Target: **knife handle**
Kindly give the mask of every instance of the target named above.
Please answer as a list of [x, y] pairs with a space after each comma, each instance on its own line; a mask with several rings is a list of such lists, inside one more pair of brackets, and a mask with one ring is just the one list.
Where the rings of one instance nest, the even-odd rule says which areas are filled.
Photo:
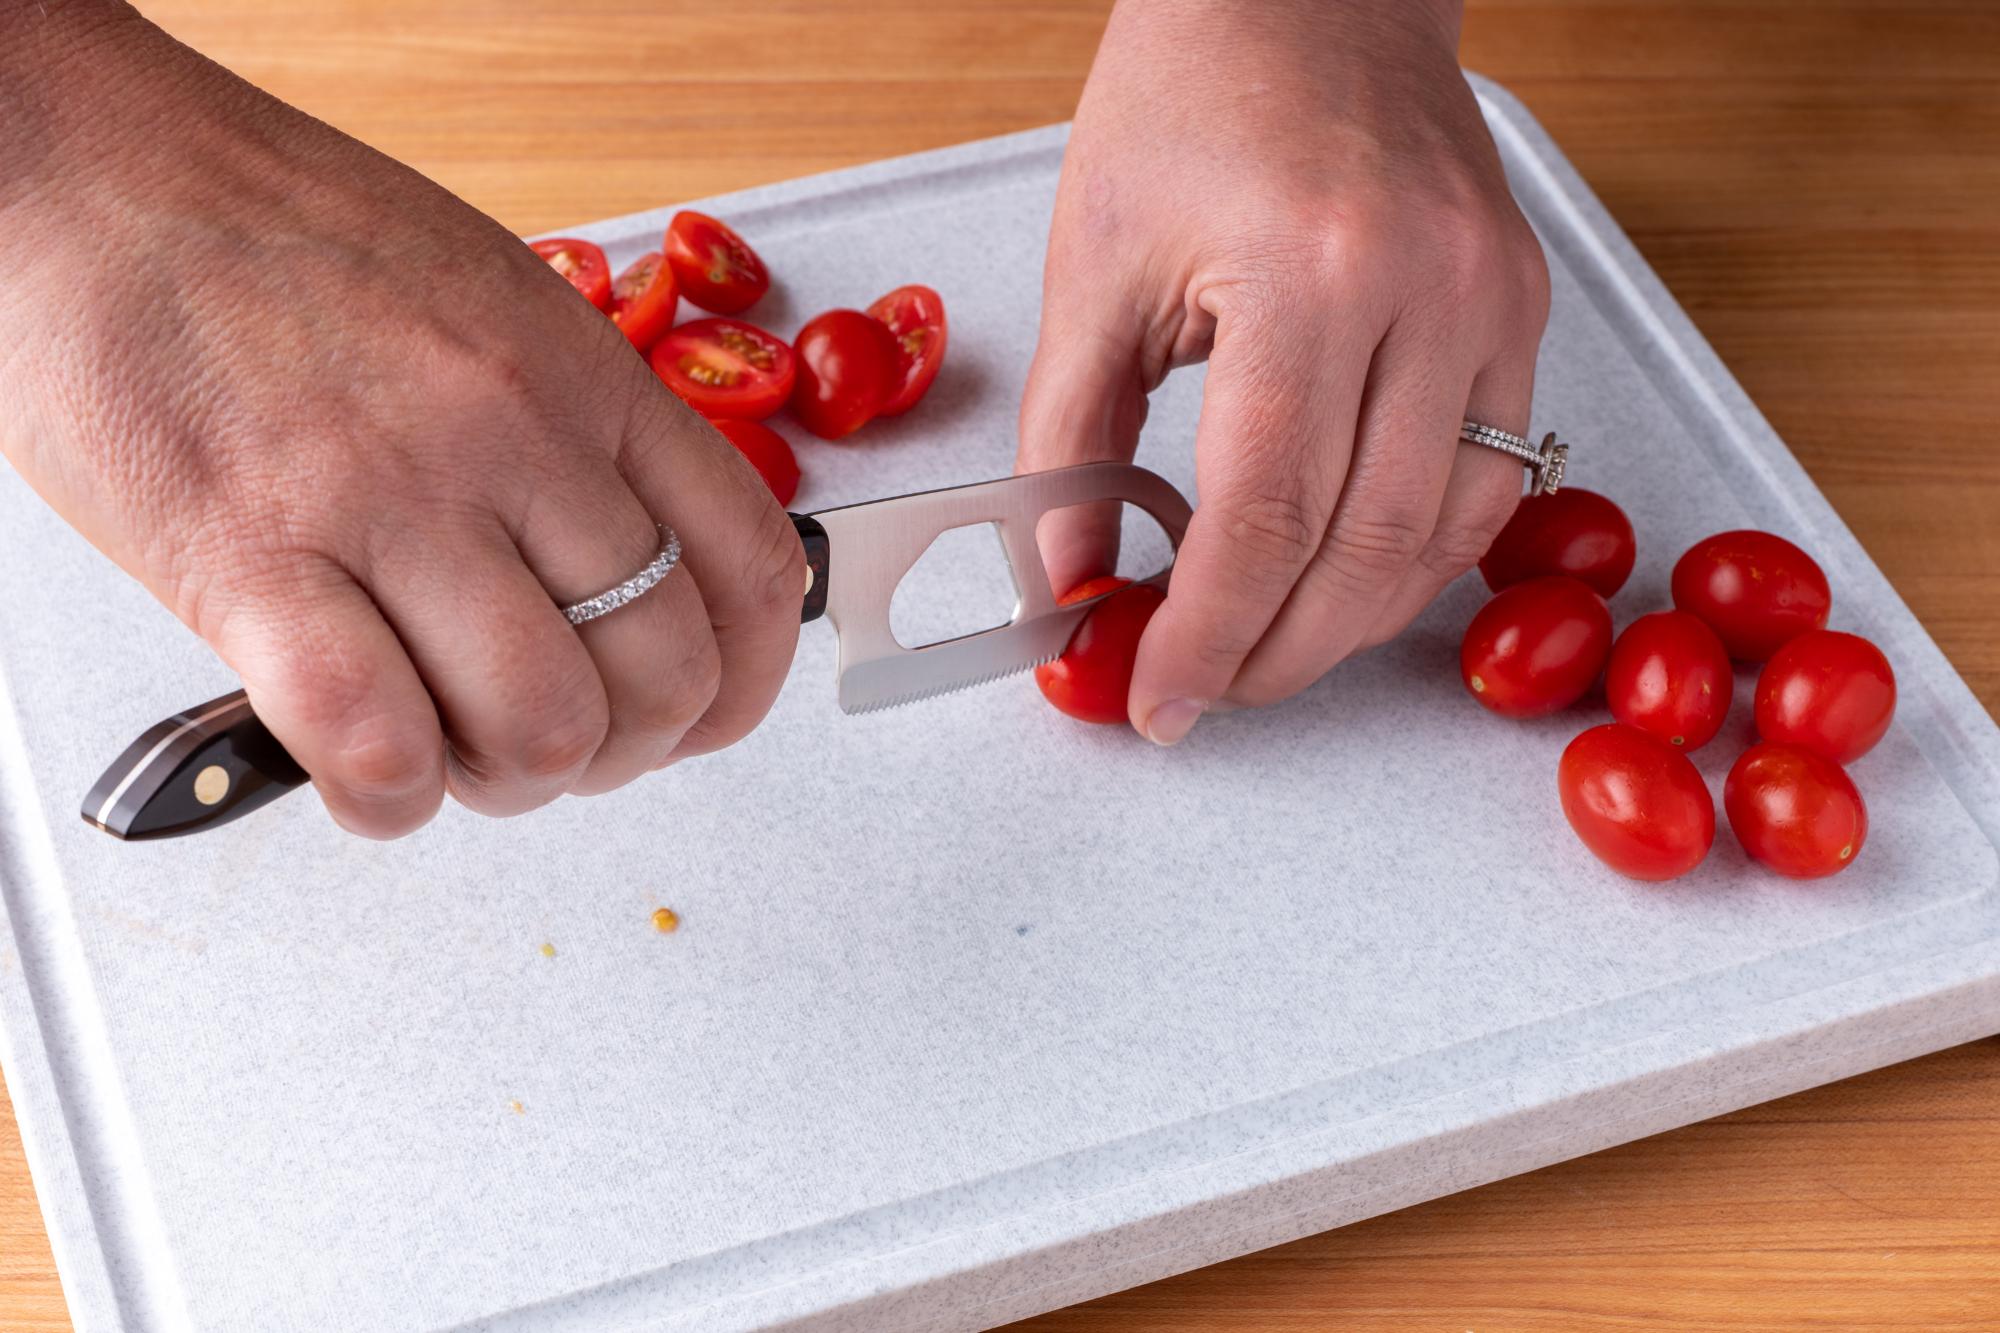
[[[81, 809], [84, 821], [124, 841], [138, 841], [176, 837], [217, 827], [257, 810], [309, 781], [309, 776], [255, 714], [244, 691], [239, 690], [177, 714], [153, 726], [132, 743], [94, 784]], [[805, 551], [809, 577], [802, 597], [801, 624], [820, 618], [827, 605], [830, 544], [823, 526], [809, 515], [792, 514], [791, 518]]]

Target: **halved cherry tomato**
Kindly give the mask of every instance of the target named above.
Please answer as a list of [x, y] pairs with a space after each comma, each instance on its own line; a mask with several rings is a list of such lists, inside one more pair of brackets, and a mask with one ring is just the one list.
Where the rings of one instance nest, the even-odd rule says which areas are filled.
[[1852, 863], [1866, 839], [1868, 818], [1862, 796], [1842, 767], [1822, 754], [1794, 745], [1765, 741], [1748, 749], [1730, 770], [1724, 786], [1724, 806], [1731, 826], [1748, 855], [1779, 873], [1793, 878], [1817, 878], [1836, 873]]
[[1616, 639], [1606, 668], [1605, 689], [1610, 712], [1620, 722], [1647, 732], [1685, 750], [1695, 750], [1713, 738], [1725, 721], [1733, 691], [1733, 674], [1729, 657], [1717, 635], [1699, 618], [1682, 610], [1648, 614], [1631, 623]]
[[1497, 591], [1534, 577], [1563, 573], [1580, 579], [1609, 599], [1628, 579], [1636, 559], [1636, 541], [1633, 526], [1619, 505], [1599, 494], [1570, 486], [1551, 493], [1524, 496], [1478, 565], [1488, 586]]
[[885, 324], [861, 312], [849, 309], [834, 309], [817, 316], [803, 327], [794, 342], [799, 368], [790, 401], [791, 413], [809, 430], [827, 440], [844, 438], [876, 415], [898, 385], [901, 349]]
[[1035, 669], [1035, 680], [1047, 700], [1057, 709], [1076, 719], [1104, 725], [1128, 720], [1128, 697], [1138, 644], [1145, 627], [1164, 600], [1164, 594], [1151, 584], [1135, 584], [1117, 576], [1100, 576], [1077, 586], [1060, 599], [1060, 605], [1071, 605], [1110, 591], [1111, 595], [1091, 609], [1072, 636], [1061, 657]]
[[660, 253], [649, 253], [633, 263], [612, 284], [609, 312], [613, 321], [641, 353], [645, 352], [672, 326], [678, 302], [678, 292], [673, 274]]
[[532, 250], [544, 259], [596, 307], [606, 310], [611, 300], [610, 273], [607, 260], [601, 248], [585, 239], [554, 238], [531, 243]]
[[1657, 881], [1675, 878], [1698, 865], [1712, 846], [1716, 821], [1713, 801], [1698, 771], [1684, 753], [1652, 734], [1621, 724], [1605, 724], [1586, 730], [1572, 740], [1561, 756], [1558, 775], [1559, 799], [1568, 822], [1588, 849], [1612, 869], [1635, 879]]
[[1825, 627], [1830, 609], [1830, 591], [1824, 572], [1806, 552], [1781, 537], [1755, 530], [1734, 530], [1713, 535], [1693, 545], [1677, 562], [1671, 576], [1672, 597], [1677, 608], [1697, 614], [1715, 630], [1734, 659], [1762, 662], [1796, 634]]
[[1849, 764], [1871, 750], [1888, 729], [1896, 706], [1896, 683], [1887, 657], [1871, 642], [1859, 635], [1814, 629], [1791, 639], [1772, 656], [1759, 677], [1753, 704], [1757, 727], [1763, 740], [1796, 744], [1842, 764]]
[[670, 330], [653, 347], [648, 361], [667, 386], [705, 416], [715, 418], [761, 419], [776, 411], [792, 393], [797, 367], [792, 349], [770, 333], [742, 321], [716, 318], [691, 321]]
[[886, 325], [899, 343], [899, 377], [896, 388], [877, 414], [883, 416], [899, 415], [918, 403], [935, 380], [947, 347], [947, 322], [941, 298], [933, 289], [918, 284], [898, 288], [877, 300], [867, 309], [867, 314]]
[[683, 293], [691, 303], [713, 313], [726, 315], [740, 313], [760, 299], [770, 287], [770, 277], [762, 260], [736, 232], [715, 218], [685, 209], [673, 216], [663, 242], [664, 253]]
[[1502, 590], [1471, 621], [1461, 646], [1461, 672], [1468, 691], [1486, 708], [1504, 716], [1521, 718], [1541, 716], [1568, 706], [1586, 694], [1604, 667], [1612, 642], [1612, 619], [1604, 600], [1589, 586], [1574, 578], [1558, 575], [1534, 579]]
[[797, 493], [801, 472], [792, 450], [783, 437], [759, 421], [721, 418], [710, 421], [752, 464], [767, 484], [780, 505], [789, 505]]

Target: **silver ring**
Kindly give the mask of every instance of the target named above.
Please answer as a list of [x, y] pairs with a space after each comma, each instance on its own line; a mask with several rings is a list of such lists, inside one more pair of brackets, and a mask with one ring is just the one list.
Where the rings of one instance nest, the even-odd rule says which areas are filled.
[[1561, 486], [1566, 468], [1569, 445], [1559, 442], [1554, 432], [1547, 434], [1539, 449], [1523, 437], [1489, 426], [1467, 420], [1461, 423], [1461, 441], [1498, 450], [1518, 459], [1535, 474], [1530, 494], [1537, 495], [1556, 492]]
[[613, 588], [582, 601], [560, 608], [571, 625], [579, 625], [608, 614], [643, 595], [664, 580], [680, 560], [681, 544], [677, 533], [668, 525], [658, 524], [662, 540], [658, 553], [641, 571]]

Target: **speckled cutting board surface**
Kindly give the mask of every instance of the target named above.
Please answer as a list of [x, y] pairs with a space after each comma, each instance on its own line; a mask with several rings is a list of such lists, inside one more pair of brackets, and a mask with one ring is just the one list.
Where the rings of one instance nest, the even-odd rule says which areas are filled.
[[[309, 795], [192, 841], [123, 846], [83, 826], [75, 807], [100, 767], [146, 724], [234, 684], [203, 647], [0, 469], [0, 1001], [6, 1070], [73, 1311], [81, 1329], [970, 1329], [1033, 1313], [2000, 1029], [2000, 734], [1622, 235], [1515, 101], [1480, 84], [1517, 192], [1548, 247], [1556, 284], [1533, 421], [1575, 440], [1572, 480], [1617, 496], [1642, 534], [1639, 569], [1613, 605], [1620, 624], [1664, 604], [1671, 557], [1712, 530], [1761, 525], [1813, 550], [1835, 587], [1834, 625], [1875, 637], [1898, 667], [1904, 704], [1890, 736], [1854, 770], [1871, 806], [1871, 842], [1849, 873], [1805, 885], [1755, 872], [1725, 830], [1700, 871], [1664, 888], [1614, 878], [1567, 833], [1553, 795], [1556, 755], [1593, 712], [1522, 725], [1487, 716], [1461, 693], [1454, 649], [1484, 588], [1461, 580], [1398, 642], [1347, 664], [1289, 706], [1206, 721], [1174, 752], [1055, 715], [1026, 678], [858, 719], [835, 708], [831, 632], [811, 625], [778, 708], [748, 743], [611, 795], [497, 823], [451, 811], [413, 839], [384, 846], [343, 837]], [[927, 403], [844, 448], [802, 443], [806, 509], [1004, 475], [1037, 318], [1037, 273], [1065, 135], [1060, 127], [753, 191], [708, 204], [748, 234], [784, 285], [756, 316], [786, 334], [810, 313], [920, 279], [942, 291], [953, 318], [950, 362]], [[1188, 490], [1201, 373], [1183, 370], [1158, 393], [1140, 459]], [[671, 210], [583, 227], [621, 264], [651, 244]], [[1746, 734], [1744, 676], [1729, 731], [1699, 756], [1714, 787]], [[987, 596], [988, 564], [930, 571], [943, 595]], [[665, 904], [684, 924], [661, 935], [648, 918]]]

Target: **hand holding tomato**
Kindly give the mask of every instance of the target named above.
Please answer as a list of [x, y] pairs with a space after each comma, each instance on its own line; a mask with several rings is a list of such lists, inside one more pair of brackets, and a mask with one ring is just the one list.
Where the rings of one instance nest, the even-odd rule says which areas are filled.
[[[17, 12], [0, 47], [0, 172], [11, 247], [33, 258], [0, 283], [0, 345], [35, 354], [0, 357], [0, 445], [49, 503], [208, 641], [242, 678], [259, 715], [310, 773], [337, 821], [370, 836], [399, 835], [428, 820], [447, 792], [482, 813], [519, 813], [569, 792], [596, 793], [741, 736], [761, 718], [786, 675], [796, 637], [804, 555], [781, 510], [748, 464], [649, 375], [617, 328], [517, 238], [421, 176], [238, 81], [122, 6], [52, 4]], [[603, 619], [572, 628], [558, 607], [619, 584], [656, 554], [661, 521], [680, 531], [684, 564], [647, 596]], [[593, 247], [557, 247], [593, 301], [608, 295]]]
[[[1456, 60], [1457, 8], [1444, 3], [1194, 0], [1172, 5], [1121, 4], [1112, 13], [1065, 155], [1045, 270], [1042, 331], [1021, 411], [1019, 471], [1133, 456], [1149, 393], [1173, 367], [1207, 358], [1209, 367], [1196, 448], [1201, 503], [1179, 553], [1168, 598], [1141, 643], [1130, 701], [1133, 724], [1160, 743], [1177, 741], [1212, 703], [1267, 704], [1299, 692], [1353, 651], [1393, 636], [1449, 581], [1472, 566], [1515, 507], [1523, 481], [1518, 461], [1456, 440], [1463, 419], [1524, 431], [1549, 289], [1541, 251], [1509, 193], [1499, 159]], [[1043, 549], [1076, 553], [1050, 575], [1063, 586], [1112, 568], [1117, 529], [1106, 519], [1079, 513]]]

